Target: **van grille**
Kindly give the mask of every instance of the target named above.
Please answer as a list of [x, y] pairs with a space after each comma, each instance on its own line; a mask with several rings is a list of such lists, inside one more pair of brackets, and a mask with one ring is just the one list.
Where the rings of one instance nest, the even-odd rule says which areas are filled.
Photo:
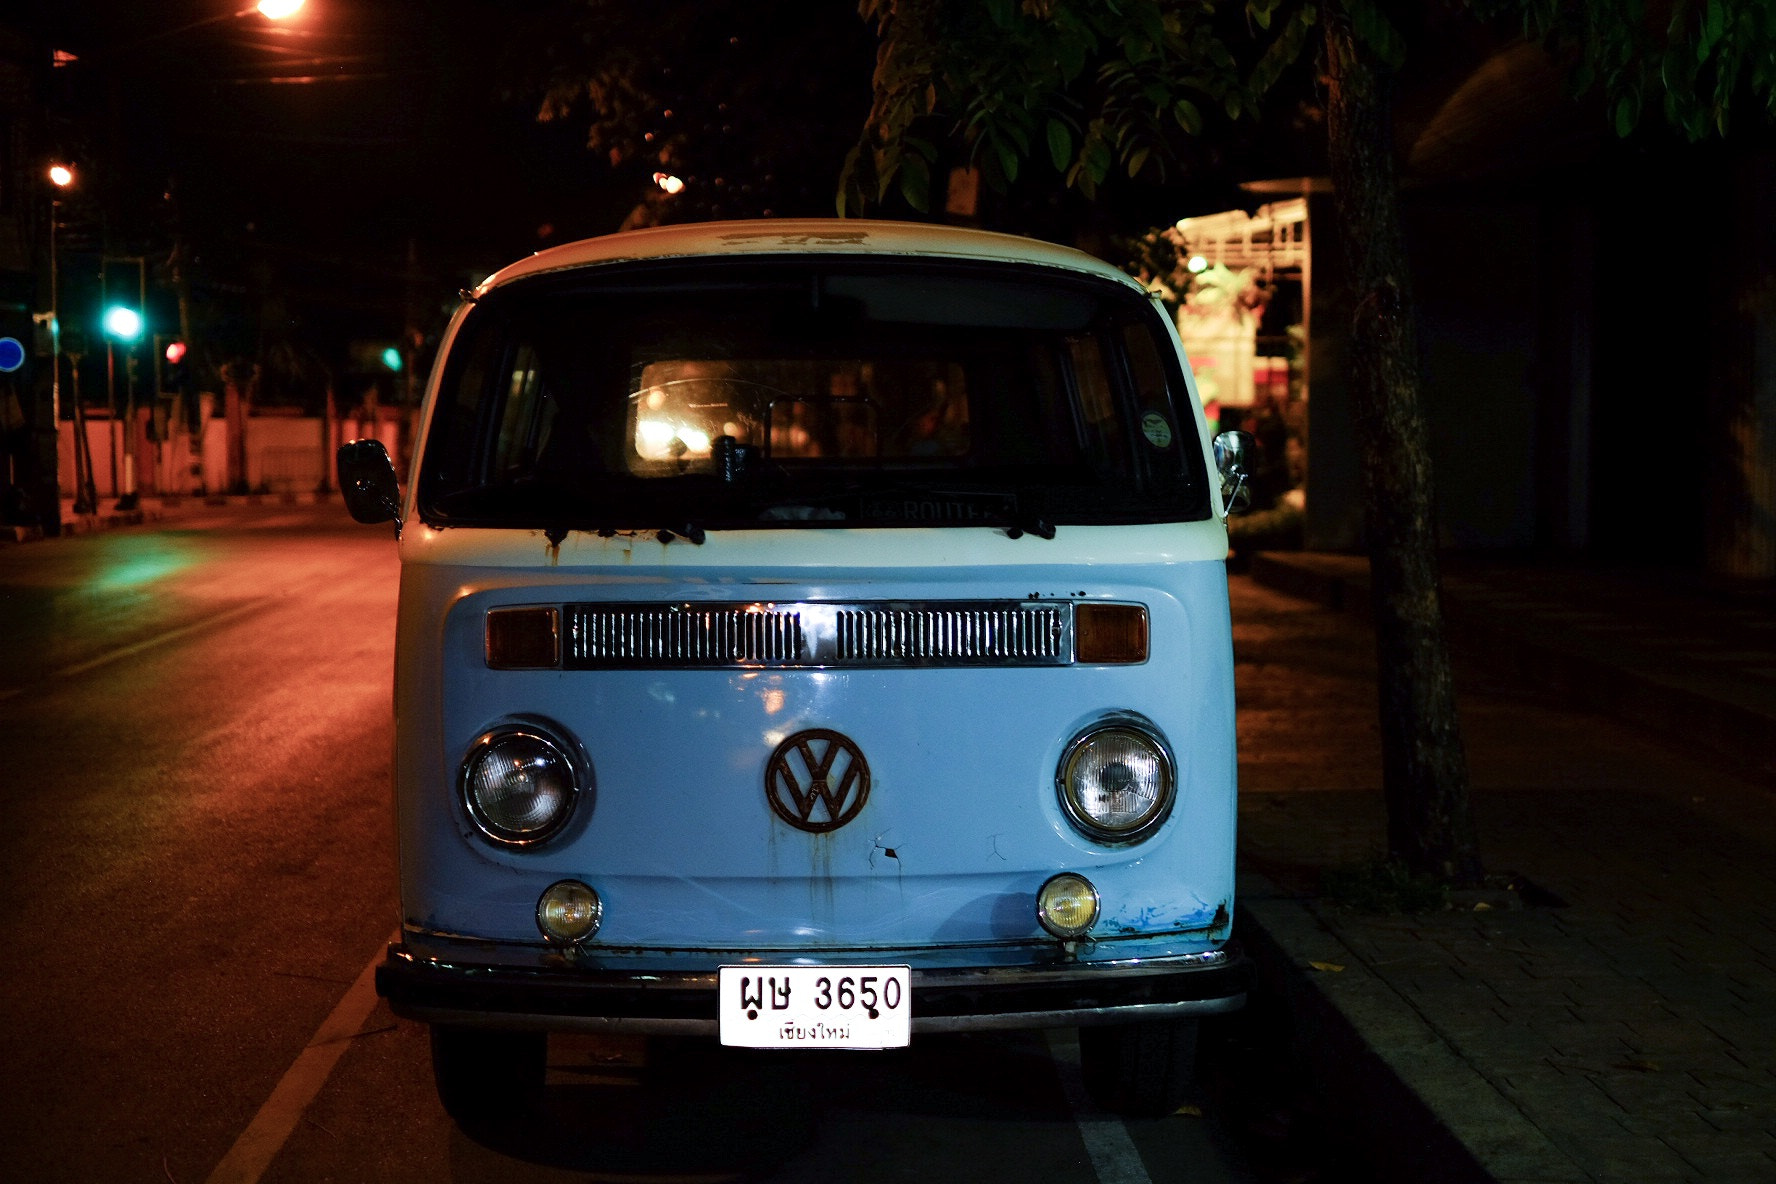
[[796, 664], [807, 649], [799, 615], [794, 609], [741, 607], [703, 608], [686, 605], [666, 606], [569, 606], [569, 664], [589, 667], [679, 665], [703, 666]]
[[1046, 664], [1065, 659], [1060, 646], [1067, 632], [1071, 606], [1045, 605], [942, 607], [843, 608], [837, 612], [836, 644], [838, 661], [843, 664], [879, 664], [903, 661], [925, 663]]
[[910, 602], [755, 604], [581, 604], [565, 606], [567, 668], [758, 667], [1025, 666], [1066, 665], [1073, 654], [1073, 606], [1068, 602]]

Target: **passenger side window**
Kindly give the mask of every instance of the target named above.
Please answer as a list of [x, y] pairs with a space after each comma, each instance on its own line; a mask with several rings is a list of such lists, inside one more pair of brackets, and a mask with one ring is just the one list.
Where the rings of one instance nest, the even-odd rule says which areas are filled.
[[509, 350], [507, 366], [502, 377], [500, 420], [491, 458], [491, 478], [498, 482], [506, 482], [531, 474], [553, 427], [556, 409], [554, 401], [548, 398], [537, 351], [530, 343], [520, 343]]

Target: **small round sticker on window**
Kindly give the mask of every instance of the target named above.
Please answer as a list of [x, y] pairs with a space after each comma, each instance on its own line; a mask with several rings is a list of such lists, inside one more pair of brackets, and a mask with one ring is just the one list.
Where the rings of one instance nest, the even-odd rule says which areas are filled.
[[1141, 424], [1142, 432], [1151, 445], [1160, 450], [1171, 446], [1173, 438], [1172, 428], [1167, 419], [1157, 412], [1150, 412], [1144, 416]]

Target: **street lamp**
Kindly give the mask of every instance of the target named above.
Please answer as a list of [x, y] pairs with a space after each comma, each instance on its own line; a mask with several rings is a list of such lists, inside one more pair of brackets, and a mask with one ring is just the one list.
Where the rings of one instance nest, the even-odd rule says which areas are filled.
[[[61, 202], [60, 197], [52, 194], [49, 230], [49, 245], [51, 314], [50, 325], [52, 349], [52, 400], [53, 422], [59, 423], [60, 407], [60, 361], [61, 353], [59, 323], [59, 278], [57, 236]], [[47, 168], [47, 176], [58, 194], [72, 186], [76, 178], [73, 165], [56, 161]]]
[[[46, 176], [53, 186], [49, 232], [50, 292], [50, 328], [52, 351], [51, 395], [52, 401], [52, 424], [60, 424], [62, 347], [59, 316], [59, 266], [58, 235], [62, 202], [59, 194], [71, 188], [78, 179], [74, 165], [64, 162], [52, 162], [46, 170]], [[97, 510], [90, 445], [78, 391], [78, 376], [76, 368], [72, 420], [75, 494], [74, 509], [77, 513], [91, 513]], [[73, 363], [77, 369], [79, 358], [75, 354]]]
[[305, 5], [305, 0], [259, 0], [258, 3], [239, 10], [229, 10], [183, 25], [157, 32], [129, 43], [128, 48], [133, 49], [192, 31], [196, 29], [226, 21], [250, 17], [257, 15], [274, 22], [280, 22], [296, 15]]

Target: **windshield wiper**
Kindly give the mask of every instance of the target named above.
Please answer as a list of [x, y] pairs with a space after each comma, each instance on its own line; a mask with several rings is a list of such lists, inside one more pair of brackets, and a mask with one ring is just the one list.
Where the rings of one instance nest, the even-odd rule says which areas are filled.
[[687, 522], [679, 526], [659, 529], [656, 536], [661, 544], [670, 544], [676, 538], [681, 538], [695, 545], [703, 545], [706, 540], [706, 530], [697, 522]]

